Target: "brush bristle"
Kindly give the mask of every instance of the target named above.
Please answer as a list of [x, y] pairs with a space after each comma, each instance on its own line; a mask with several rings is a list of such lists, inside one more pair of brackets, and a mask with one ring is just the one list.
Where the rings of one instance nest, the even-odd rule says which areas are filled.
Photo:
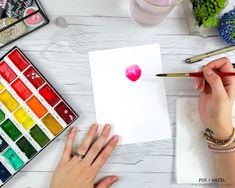
[[155, 76], [160, 77], [164, 77], [168, 75], [166, 74], [158, 74]]

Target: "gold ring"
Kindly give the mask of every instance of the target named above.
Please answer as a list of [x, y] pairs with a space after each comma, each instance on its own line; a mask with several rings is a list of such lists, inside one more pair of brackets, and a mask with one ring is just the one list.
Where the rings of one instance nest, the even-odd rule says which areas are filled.
[[80, 154], [77, 152], [73, 155], [75, 156], [79, 158], [80, 159], [82, 159], [86, 156], [81, 154]]

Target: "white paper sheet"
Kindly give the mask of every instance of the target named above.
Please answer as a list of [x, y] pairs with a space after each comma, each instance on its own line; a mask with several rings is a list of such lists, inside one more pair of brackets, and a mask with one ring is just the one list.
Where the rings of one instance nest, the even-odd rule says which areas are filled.
[[203, 127], [198, 111], [198, 98], [193, 98], [187, 97], [189, 98], [177, 98], [177, 106], [176, 113], [177, 117], [176, 150], [176, 177], [177, 183], [213, 183], [216, 179], [212, 156], [210, 151], [209, 151], [206, 143], [202, 134], [205, 128]]
[[[163, 79], [155, 77], [155, 74], [163, 71], [160, 52], [160, 48], [158, 44], [152, 44], [154, 45], [137, 46], [124, 48], [90, 52], [90, 63], [96, 112], [97, 122], [100, 124], [111, 123], [114, 129], [113, 133], [121, 136], [120, 144], [128, 144], [140, 142], [145, 142], [171, 138], [170, 127], [165, 90]], [[125, 75], [126, 68], [134, 64], [138, 64], [142, 71], [142, 75], [138, 81], [134, 82], [130, 81]]]

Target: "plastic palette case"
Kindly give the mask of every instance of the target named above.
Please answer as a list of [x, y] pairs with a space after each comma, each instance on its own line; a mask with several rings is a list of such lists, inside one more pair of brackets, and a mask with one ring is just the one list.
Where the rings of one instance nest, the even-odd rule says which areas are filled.
[[17, 46], [15, 47], [0, 59], [0, 73], [1, 77], [0, 82], [0, 187], [7, 182], [28, 163], [44, 149], [49, 144], [63, 132], [67, 128], [78, 119], [79, 116], [76, 113], [43, 76]]
[[43, 8], [39, 1], [40, 0], [0, 0], [0, 49], [5, 46], [22, 37], [44, 26], [49, 23], [49, 20]]

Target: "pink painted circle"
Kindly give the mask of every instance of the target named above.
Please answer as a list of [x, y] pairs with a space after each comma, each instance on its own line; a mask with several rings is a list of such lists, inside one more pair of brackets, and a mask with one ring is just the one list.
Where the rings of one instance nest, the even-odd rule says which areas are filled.
[[126, 77], [130, 80], [134, 82], [138, 80], [141, 76], [142, 71], [141, 70], [141, 69], [138, 65], [134, 64], [130, 66], [126, 69], [125, 74], [126, 72]]

